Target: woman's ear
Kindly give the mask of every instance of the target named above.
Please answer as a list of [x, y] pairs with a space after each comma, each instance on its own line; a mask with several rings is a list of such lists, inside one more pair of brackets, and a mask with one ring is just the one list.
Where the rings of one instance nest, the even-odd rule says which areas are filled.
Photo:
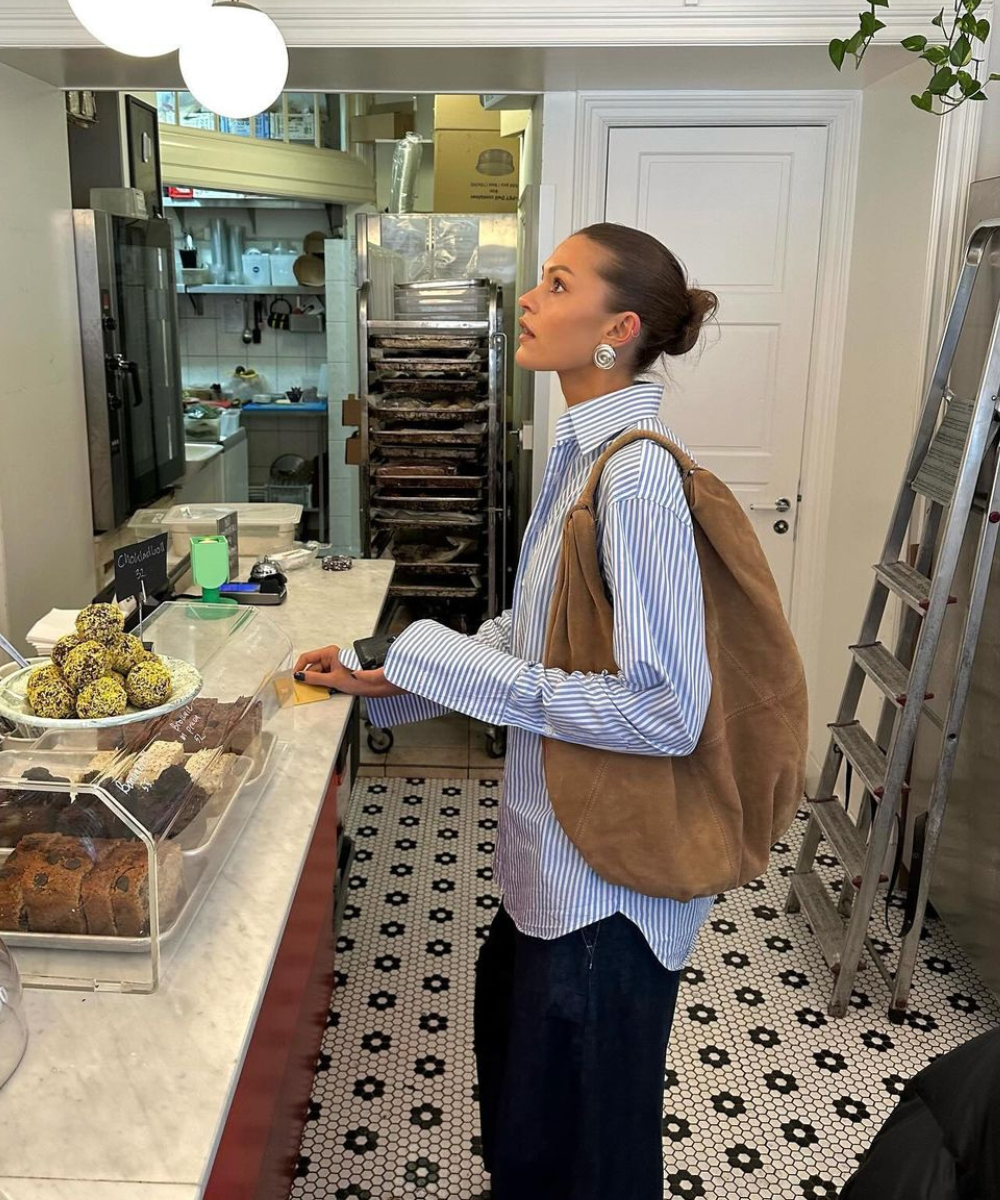
[[608, 332], [605, 339], [609, 344], [616, 346], [623, 346], [632, 340], [638, 338], [641, 332], [641, 320], [637, 314], [632, 311], [621, 315]]

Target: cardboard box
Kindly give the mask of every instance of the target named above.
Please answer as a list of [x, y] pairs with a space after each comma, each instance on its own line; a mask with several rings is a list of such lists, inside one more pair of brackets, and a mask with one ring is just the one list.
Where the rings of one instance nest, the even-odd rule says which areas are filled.
[[350, 438], [345, 441], [345, 463], [348, 465], [354, 465], [359, 466], [363, 465], [360, 433], [356, 433]]
[[415, 129], [415, 113], [395, 111], [351, 118], [349, 137], [352, 142], [373, 142], [377, 140], [397, 140]]
[[503, 139], [496, 134], [460, 131], [444, 131], [435, 133], [434, 184], [434, 211], [440, 213], [497, 213], [517, 211], [520, 192], [519, 174], [520, 156], [520, 139], [516, 137]]
[[342, 403], [342, 424], [346, 426], [360, 426], [361, 422], [361, 402], [355, 395], [351, 394]]
[[488, 111], [483, 108], [477, 95], [437, 95], [435, 99], [434, 120], [435, 129], [460, 130], [475, 130], [499, 132], [500, 124], [499, 112]]

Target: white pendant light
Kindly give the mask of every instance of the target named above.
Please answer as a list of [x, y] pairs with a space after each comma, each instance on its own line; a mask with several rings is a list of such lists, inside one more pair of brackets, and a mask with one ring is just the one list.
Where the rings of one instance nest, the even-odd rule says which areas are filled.
[[211, 0], [96, 0], [69, 0], [70, 7], [81, 24], [98, 40], [116, 51], [138, 57], [156, 57], [176, 50], [186, 35], [187, 29], [211, 7]]
[[219, 0], [186, 32], [180, 50], [180, 67], [187, 87], [205, 108], [222, 116], [237, 119], [250, 117], [267, 110], [280, 95], [287, 80], [289, 65], [287, 46], [277, 26], [265, 13], [239, 0]]

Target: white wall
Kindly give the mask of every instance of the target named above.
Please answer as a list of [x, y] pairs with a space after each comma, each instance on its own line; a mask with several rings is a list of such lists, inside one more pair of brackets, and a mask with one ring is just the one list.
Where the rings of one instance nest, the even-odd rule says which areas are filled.
[[[835, 719], [849, 658], [846, 647], [856, 640], [872, 580], [871, 565], [878, 560], [910, 444], [916, 414], [922, 395], [927, 332], [924, 326], [930, 280], [927, 248], [931, 237], [932, 186], [942, 122], [913, 108], [908, 97], [919, 87], [923, 64], [917, 64], [865, 90], [849, 300], [836, 438], [833, 499], [826, 540], [826, 577], [820, 589], [821, 635], [818, 661], [809, 665], [813, 754], [825, 752], [826, 724]], [[870, 730], [873, 713], [866, 709], [863, 719]]]
[[0, 188], [0, 226], [4, 234], [3, 292], [0, 304], [0, 589], [6, 607], [5, 632], [23, 647], [25, 631], [51, 606], [81, 606], [91, 600], [94, 590], [91, 510], [64, 100], [58, 90], [0, 64], [0, 156], [4, 181]]
[[[976, 181], [1000, 176], [1000, 81], [989, 84], [985, 90], [990, 99], [983, 105], [982, 124], [978, 156], [975, 174]], [[1000, 73], [1000, 29], [991, 39], [989, 59], [984, 69], [989, 73]]]

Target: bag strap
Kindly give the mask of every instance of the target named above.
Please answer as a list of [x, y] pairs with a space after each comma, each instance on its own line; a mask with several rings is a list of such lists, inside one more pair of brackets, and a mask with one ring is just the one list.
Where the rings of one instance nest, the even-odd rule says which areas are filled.
[[610, 458], [620, 450], [639, 440], [647, 440], [655, 442], [672, 453], [685, 481], [696, 470], [700, 469], [691, 456], [684, 451], [666, 436], [652, 430], [636, 429], [622, 434], [613, 441], [600, 456], [594, 466], [582, 493], [574, 508], [585, 508], [593, 511], [595, 494], [603, 470]]

